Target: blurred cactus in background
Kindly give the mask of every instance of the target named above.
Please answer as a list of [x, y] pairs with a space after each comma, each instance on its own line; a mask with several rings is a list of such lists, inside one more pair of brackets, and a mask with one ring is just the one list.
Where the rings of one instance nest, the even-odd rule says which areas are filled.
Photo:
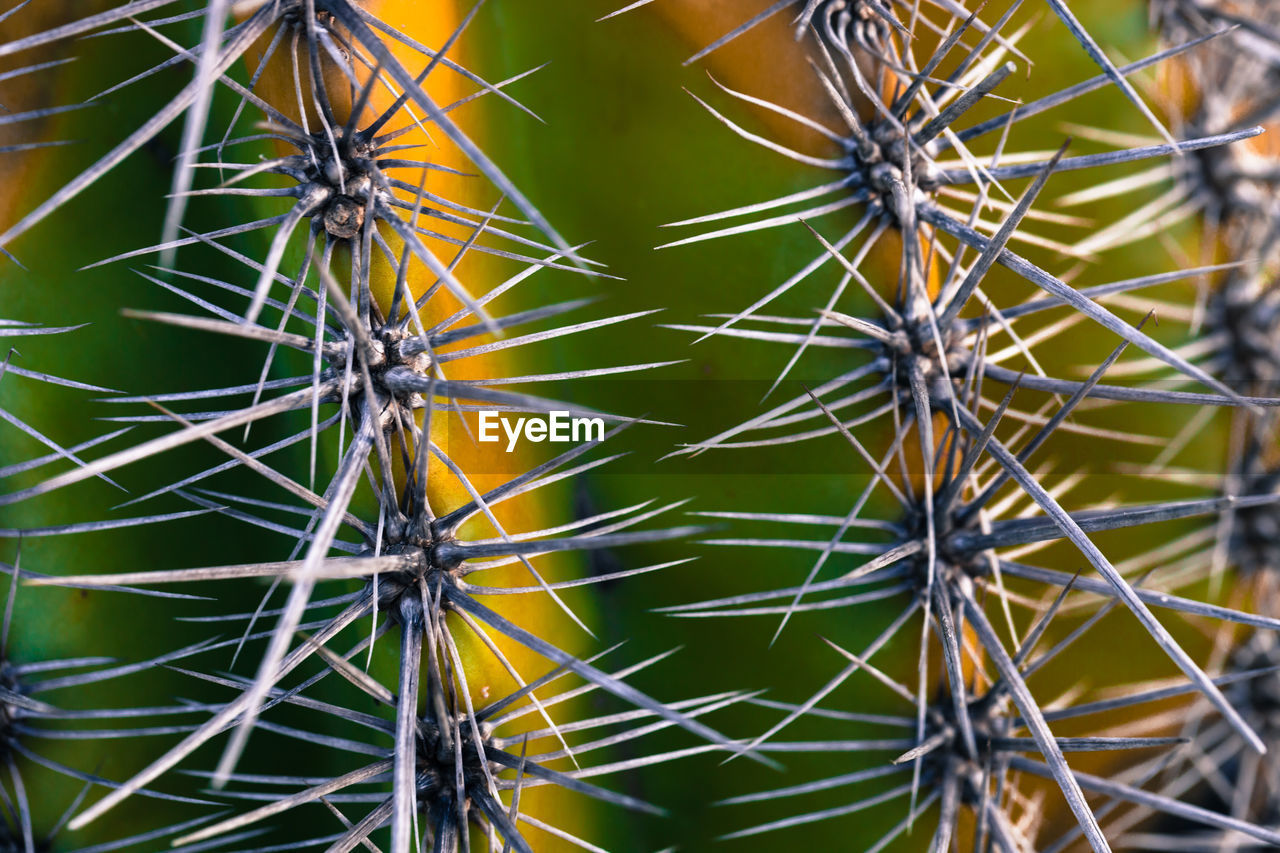
[[[1276, 110], [1280, 17], [1266, 2], [1180, 1], [641, 0], [635, 4], [425, 0], [29, 0], [0, 11], [1, 336], [13, 339], [0, 366], [0, 534], [8, 593], [0, 652], [0, 839], [12, 850], [633, 850], [773, 847], [866, 850], [1250, 849], [1280, 845], [1276, 751], [1279, 332]], [[566, 444], [490, 428], [563, 416], [586, 428]]]

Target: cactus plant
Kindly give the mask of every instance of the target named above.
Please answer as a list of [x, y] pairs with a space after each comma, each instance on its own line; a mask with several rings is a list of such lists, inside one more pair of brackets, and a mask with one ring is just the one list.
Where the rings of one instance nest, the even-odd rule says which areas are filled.
[[[1270, 106], [1251, 97], [1274, 73], [1275, 25], [1265, 4], [1157, 2], [1125, 9], [1165, 41], [1138, 61], [1116, 59], [1087, 5], [1008, 3], [992, 10], [944, 0], [643, 0], [628, 6], [327, 0], [108, 2], [5, 9], [0, 82], [27, 82], [0, 126], [27, 134], [0, 147], [25, 188], [4, 203], [5, 282], [2, 335], [45, 344], [0, 365], [1, 417], [23, 434], [0, 461], [14, 591], [79, 596], [96, 623], [119, 626], [133, 599], [148, 651], [116, 667], [94, 658], [59, 687], [145, 677], [125, 708], [56, 713], [16, 681], [3, 689], [12, 778], [8, 830], [15, 848], [112, 849], [166, 842], [183, 849], [642, 849], [670, 844], [698, 849], [716, 834], [750, 849], [773, 833], [852, 848], [1023, 850], [1165, 845], [1173, 833], [1204, 846], [1278, 844], [1271, 768], [1274, 605], [1274, 174]], [[55, 766], [108, 792], [27, 797], [18, 764], [43, 761], [25, 743], [26, 719], [181, 717], [182, 723], [58, 735], [120, 742], [110, 778], [60, 754]], [[568, 450], [487, 435], [500, 416], [524, 422], [556, 413], [599, 425]], [[53, 660], [104, 654], [89, 631], [57, 633], [20, 618], [24, 645]], [[121, 330], [96, 365], [88, 318]], [[62, 284], [43, 271], [60, 252], [87, 268]], [[657, 798], [678, 817], [664, 829], [609, 809], [658, 814]], [[84, 423], [88, 395], [105, 395], [106, 431]], [[581, 104], [622, 80], [635, 87], [596, 111]], [[670, 661], [650, 641], [684, 635], [693, 647]], [[173, 806], [142, 819], [135, 798], [159, 792]], [[101, 214], [123, 187], [136, 223]], [[78, 311], [71, 279], [105, 283]], [[136, 52], [139, 61], [113, 77], [94, 64]], [[695, 109], [677, 112], [677, 81], [694, 89]], [[625, 663], [610, 643], [629, 636], [641, 646]], [[611, 476], [638, 447], [642, 471]], [[753, 810], [700, 811], [699, 797]], [[632, 68], [619, 49], [634, 44], [649, 54]]]

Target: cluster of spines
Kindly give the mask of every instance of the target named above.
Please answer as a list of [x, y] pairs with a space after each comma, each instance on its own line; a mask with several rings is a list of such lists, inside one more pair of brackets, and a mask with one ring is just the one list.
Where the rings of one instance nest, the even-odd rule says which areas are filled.
[[[98, 769], [70, 764], [49, 755], [45, 747], [52, 743], [139, 738], [143, 741], [193, 729], [192, 718], [210, 709], [206, 704], [179, 701], [163, 706], [87, 707], [76, 695], [96, 684], [122, 682], [127, 692], [130, 680], [212, 650], [226, 647], [227, 642], [204, 641], [137, 662], [122, 664], [102, 655], [46, 660], [21, 660], [13, 657], [10, 636], [14, 628], [14, 606], [22, 581], [36, 581], [46, 576], [20, 567], [21, 558], [12, 565], [0, 563], [7, 590], [0, 639], [0, 761], [4, 766], [4, 781], [0, 783], [0, 840], [6, 850], [31, 852], [53, 848], [100, 853], [170, 840], [207, 822], [211, 801], [145, 788], [138, 795], [154, 800], [202, 807], [200, 816], [172, 824], [135, 825], [130, 835], [88, 845], [66, 837], [68, 823], [95, 789], [117, 789], [122, 782], [102, 776]], [[53, 812], [47, 800], [49, 774], [65, 777], [80, 786], [76, 795]], [[118, 586], [120, 592], [148, 595], [147, 591]], [[37, 536], [50, 531], [35, 530]]]
[[[1237, 263], [1203, 282], [1203, 335], [1216, 342], [1207, 355], [1222, 377], [1247, 394], [1276, 395], [1278, 373], [1276, 304], [1279, 298], [1280, 250], [1275, 224], [1280, 205], [1274, 143], [1265, 136], [1258, 143], [1194, 163], [1179, 172], [1175, 190], [1193, 202], [1201, 224], [1202, 254], [1216, 253]], [[1214, 634], [1214, 654], [1230, 672], [1257, 674], [1232, 686], [1230, 697], [1269, 749], [1262, 756], [1244, 746], [1234, 732], [1223, 730], [1214, 716], [1197, 704], [1184, 726], [1184, 735], [1192, 739], [1191, 751], [1164, 771], [1163, 786], [1225, 811], [1237, 819], [1275, 826], [1280, 805], [1275, 748], [1280, 741], [1273, 705], [1277, 659], [1275, 635], [1269, 631], [1223, 628]], [[1227, 127], [1248, 120], [1275, 129], [1276, 105], [1256, 95], [1274, 83], [1280, 51], [1280, 16], [1265, 3], [1185, 3], [1152, 1], [1152, 21], [1166, 42], [1217, 28], [1231, 28], [1227, 38], [1188, 58], [1168, 76], [1174, 118], [1191, 127]], [[1245, 602], [1264, 614], [1275, 615], [1277, 556], [1269, 545], [1280, 515], [1273, 506], [1239, 507], [1226, 514], [1217, 533], [1213, 569], [1224, 576], [1233, 602]], [[1226, 496], [1277, 493], [1276, 422], [1274, 411], [1239, 410], [1231, 418], [1225, 472], [1206, 475]], [[1239, 849], [1247, 845], [1237, 833], [1206, 831], [1167, 821], [1150, 828], [1140, 841], [1158, 845], [1177, 833], [1190, 849]], [[1202, 773], [1207, 761], [1219, 768], [1215, 773]]]
[[[777, 14], [794, 13], [798, 36], [813, 48], [813, 86], [828, 94], [845, 126], [837, 131], [786, 108], [721, 86], [732, 97], [801, 124], [832, 141], [837, 157], [807, 155], [747, 130], [705, 103], [716, 119], [749, 141], [840, 177], [799, 193], [681, 222], [680, 227], [749, 216], [742, 224], [679, 240], [676, 245], [782, 227], [808, 228], [821, 246], [813, 261], [742, 310], [715, 324], [674, 329], [793, 346], [779, 383], [811, 346], [864, 355], [843, 373], [679, 453], [769, 447], [840, 434], [873, 475], [842, 513], [819, 517], [784, 510], [709, 513], [749, 525], [753, 533], [712, 544], [818, 552], [802, 584], [669, 608], [684, 617], [773, 615], [783, 625], [798, 613], [901, 600], [903, 611], [859, 654], [836, 646], [847, 666], [749, 745], [762, 752], [901, 752], [895, 763], [730, 800], [745, 802], [820, 791], [911, 769], [911, 779], [890, 791], [876, 789], [848, 804], [749, 827], [735, 837], [833, 818], [911, 795], [906, 817], [871, 849], [884, 847], [936, 802], [940, 816], [929, 849], [950, 849], [962, 809], [975, 814], [978, 849], [1061, 849], [1081, 836], [1098, 851], [1156, 813], [1223, 838], [1280, 843], [1266, 815], [1203, 809], [1188, 795], [1200, 778], [1163, 787], [1146, 783], [1197, 743], [1169, 737], [1170, 720], [1153, 716], [1150, 733], [1108, 732], [1106, 716], [1090, 738], [1055, 738], [1049, 723], [1197, 693], [1219, 729], [1244, 751], [1261, 753], [1268, 731], [1239, 697], [1271, 673], [1266, 667], [1215, 678], [1171, 636], [1153, 606], [1269, 634], [1280, 625], [1266, 615], [1173, 594], [1208, 577], [1219, 556], [1223, 518], [1275, 517], [1276, 491], [1258, 478], [1222, 497], [1136, 505], [1105, 504], [1071, 512], [1063, 506], [1088, 471], [1050, 487], [1032, 458], [1054, 433], [1073, 432], [1130, 447], [1165, 442], [1082, 422], [1090, 407], [1229, 409], [1270, 423], [1277, 402], [1274, 385], [1239, 381], [1224, 359], [1269, 338], [1266, 331], [1223, 343], [1220, 334], [1171, 348], [1107, 306], [1134, 307], [1127, 294], [1183, 279], [1235, 274], [1240, 258], [1084, 288], [1072, 286], [1009, 247], [1015, 240], [1085, 260], [1246, 194], [1207, 196], [1231, 170], [1215, 167], [1260, 134], [1266, 116], [1234, 110], [1231, 124], [1191, 123], [1188, 137], [1176, 141], [1126, 78], [1145, 67], [1195, 60], [1230, 43], [1238, 11], [1182, 34], [1157, 55], [1119, 68], [1111, 63], [1062, 2], [1049, 5], [1103, 71], [1097, 77], [966, 127], [966, 114], [1009, 77], [1021, 35], [1001, 36], [1018, 2], [989, 27], [958, 5], [934, 1], [915, 9], [871, 0], [785, 0], [769, 6], [690, 58], [697, 61]], [[1183, 684], [1128, 691], [1124, 697], [1049, 709], [1030, 692], [1027, 679], [1123, 605], [1183, 673]], [[1023, 223], [1065, 220], [1033, 206], [1054, 173], [1167, 157], [1144, 183], [1178, 178], [1168, 196], [1072, 245], [1030, 234]], [[1160, 134], [1149, 143], [1093, 156], [1020, 156], [1006, 147], [1007, 132], [1020, 121], [1096, 89], [1118, 87]], [[871, 674], [913, 706], [898, 740], [779, 742], [777, 734], [801, 716], [843, 713], [820, 703], [858, 672]], [[1034, 351], [1085, 319], [1119, 338], [1115, 351], [1082, 380], [1048, 375]], [[1204, 527], [1155, 552], [1115, 564], [1092, 541], [1097, 532], [1196, 517], [1209, 519]], [[1074, 833], [1050, 842], [1016, 779], [1051, 777], [1078, 822]], [[780, 317], [761, 312], [831, 264], [840, 280], [814, 318]], [[1162, 750], [1166, 753], [1106, 778], [1072, 769], [1063, 753], [1078, 750]], [[919, 618], [919, 666], [913, 677], [894, 679], [869, 660]], [[1105, 602], [1041, 656], [1031, 653], [1065, 603], [1084, 596]], [[999, 264], [1044, 294], [1010, 306], [988, 297], [983, 284]], [[1074, 574], [1029, 564], [1025, 558], [1056, 541], [1070, 542], [1090, 567]], [[877, 280], [865, 262], [877, 242], [896, 235], [903, 245], [895, 277]], [[1126, 192], [1142, 182], [1122, 179], [1094, 185], [1059, 201], [1082, 203]], [[863, 213], [830, 240], [815, 229], [819, 219], [851, 206]], [[863, 319], [840, 310], [856, 282], [882, 314]], [[1147, 372], [1151, 384], [1107, 383], [1106, 376], [1130, 345], [1148, 356], [1113, 371], [1128, 378]], [[766, 525], [831, 531], [814, 539], [769, 538], [754, 532]], [[1066, 306], [1075, 315], [1020, 334], [1020, 320]], [[888, 447], [866, 447], [856, 434], [888, 422], [893, 425]], [[866, 517], [878, 490], [900, 509], [897, 519]], [[1274, 210], [1249, 210], [1273, 242]], [[1045, 400], [1036, 410], [1020, 412], [1013, 402], [1019, 392]], [[1252, 301], [1238, 316], [1263, 323], [1269, 313]], [[1008, 583], [1048, 587], [1040, 600], [1008, 588]], [[1015, 630], [1014, 609], [1029, 609], [1032, 621], [1025, 633]], [[993, 154], [978, 153], [972, 142], [999, 133]], [[1033, 177], [1019, 199], [1001, 184]], [[932, 38], [938, 46], [926, 57], [912, 53]], [[1091, 806], [1085, 794], [1102, 794], [1113, 802]], [[944, 663], [940, 677], [929, 672], [935, 653]], [[1237, 181], [1266, 181], [1262, 175], [1231, 174]], [[955, 150], [956, 163], [938, 162], [944, 150]], [[993, 382], [1003, 400], [983, 397]]]
[[[636, 419], [611, 416], [504, 387], [660, 368], [662, 363], [587, 369], [558, 374], [451, 379], [459, 363], [632, 319], [635, 315], [612, 316], [486, 340], [582, 308], [589, 300], [569, 300], [503, 316], [491, 313], [493, 301], [541, 269], [592, 271], [450, 116], [427, 92], [429, 74], [461, 73], [484, 94], [506, 95], [448, 57], [474, 11], [440, 49], [427, 48], [349, 0], [272, 0], [248, 5], [242, 21], [226, 26], [231, 4], [217, 1], [198, 11], [171, 14], [174, 0], [143, 0], [0, 47], [2, 56], [82, 34], [135, 31], [157, 39], [176, 56], [123, 86], [175, 65], [194, 69], [190, 83], [138, 129], [0, 237], [6, 245], [61, 207], [179, 117], [186, 117], [165, 231], [157, 245], [125, 252], [109, 261], [159, 253], [162, 263], [144, 278], [187, 300], [207, 316], [135, 311], [133, 316], [270, 345], [256, 384], [112, 399], [116, 404], [146, 402], [154, 411], [115, 420], [173, 422], [178, 428], [0, 497], [6, 506], [98, 477], [181, 446], [207, 442], [229, 459], [129, 502], [172, 496], [293, 538], [290, 559], [242, 565], [107, 574], [58, 571], [30, 583], [97, 588], [265, 578], [273, 584], [255, 613], [227, 616], [246, 625], [235, 645], [266, 644], [253, 678], [191, 674], [235, 691], [150, 765], [68, 820], [75, 830], [156, 783], [214, 737], [231, 732], [209, 796], [269, 800], [265, 805], [189, 829], [173, 843], [192, 849], [258, 838], [273, 818], [302, 806], [330, 809], [341, 830], [284, 846], [346, 850], [373, 844], [374, 834], [390, 826], [390, 851], [470, 849], [475, 830], [490, 849], [532, 850], [520, 827], [528, 825], [590, 850], [592, 843], [520, 808], [521, 790], [548, 784], [624, 807], [656, 812], [656, 807], [585, 780], [730, 744], [699, 718], [745, 697], [740, 691], [662, 703], [624, 680], [665, 656], [607, 671], [516, 622], [493, 603], [507, 596], [542, 597], [584, 629], [558, 591], [666, 568], [668, 563], [578, 580], [548, 581], [533, 562], [539, 555], [625, 546], [687, 536], [698, 528], [644, 529], [645, 522], [672, 508], [640, 505], [535, 530], [505, 530], [494, 509], [508, 500], [539, 501], [545, 488], [610, 461], [586, 455]], [[479, 407], [511, 412], [567, 411], [617, 423], [614, 431], [482, 490], [432, 429], [441, 420], [462, 441], [461, 417]], [[235, 772], [254, 728], [377, 759], [324, 781]], [[396, 140], [424, 124], [444, 134], [501, 199], [486, 211], [427, 192], [423, 180], [399, 181], [397, 169], [421, 175], [436, 167]], [[205, 232], [182, 227], [188, 199], [207, 195], [250, 197], [245, 205], [290, 198], [286, 212]], [[685, 728], [709, 744], [615, 762], [586, 760], [671, 725]], [[310, 412], [310, 428], [247, 452], [220, 435], [292, 412]], [[250, 286], [181, 270], [174, 255], [195, 245], [224, 254], [245, 267]], [[238, 136], [235, 124], [208, 146], [210, 103], [222, 89], [237, 97], [236, 116], [259, 110], [267, 132]], [[464, 257], [481, 252], [521, 264], [520, 272], [477, 295], [456, 271]], [[461, 644], [503, 669], [517, 687], [511, 694], [479, 700], [467, 679]], [[248, 470], [289, 495], [285, 502], [209, 489], [204, 480], [232, 469]], [[310, 687], [331, 673], [351, 683], [361, 708], [371, 700], [388, 711], [382, 717], [308, 695]], [[386, 686], [359, 665], [381, 637], [399, 631], [395, 685]], [[270, 63], [291, 55], [293, 103], [274, 103], [254, 91]], [[594, 690], [613, 694], [625, 710], [555, 721], [568, 702]], [[284, 143], [293, 152], [259, 163], [233, 163], [226, 153], [266, 139]], [[278, 704], [318, 713], [315, 732], [293, 729], [267, 718]], [[339, 456], [332, 479], [315, 487], [322, 432], [338, 435]], [[309, 375], [269, 380], [276, 354], [291, 349], [311, 364]], [[271, 454], [310, 441], [310, 471], [292, 472]], [[233, 249], [227, 239], [261, 231], [271, 236], [261, 258]], [[165, 26], [201, 22], [201, 43], [186, 48], [163, 33]], [[483, 572], [522, 565], [528, 583], [485, 585]], [[231, 72], [255, 44], [269, 44], [244, 86]], [[521, 672], [507, 657], [518, 646], [546, 662], [539, 673]], [[314, 594], [320, 583], [359, 581], [358, 591], [320, 600]], [[398, 94], [386, 111], [366, 116], [382, 86]], [[205, 169], [216, 169], [223, 180], [211, 189], [193, 189]], [[361, 735], [346, 739], [317, 734], [336, 725], [353, 726]], [[286, 678], [318, 662], [321, 671], [286, 689]], [[207, 401], [214, 410], [178, 413], [169, 404]], [[422, 67], [407, 68], [390, 45], [416, 52]], [[461, 306], [437, 320], [423, 320], [440, 301]], [[255, 188], [260, 174], [280, 175], [289, 185]], [[461, 505], [439, 505], [450, 488], [468, 495]], [[288, 267], [289, 247], [305, 244], [297, 268]], [[69, 533], [113, 522], [25, 533]], [[267, 606], [278, 586], [288, 590], [282, 606]], [[141, 524], [175, 518], [172, 513], [129, 520]], [[379, 275], [395, 282], [380, 303]], [[279, 311], [279, 324], [261, 322], [266, 310]], [[523, 220], [499, 212], [505, 199]]]

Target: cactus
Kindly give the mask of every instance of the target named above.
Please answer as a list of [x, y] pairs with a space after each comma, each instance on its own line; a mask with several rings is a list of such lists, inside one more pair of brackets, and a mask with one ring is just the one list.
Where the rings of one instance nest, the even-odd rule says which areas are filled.
[[[1167, 846], [1176, 835], [1208, 849], [1280, 844], [1274, 777], [1275, 553], [1275, 217], [1271, 106], [1253, 98], [1274, 77], [1275, 21], [1264, 3], [1164, 2], [1128, 8], [1164, 41], [1141, 60], [1117, 60], [1087, 10], [1052, 0], [1039, 23], [1021, 1], [975, 9], [959, 2], [646, 0], [619, 8], [381, 0], [115, 1], [3, 10], [0, 82], [22, 82], [0, 154], [22, 178], [0, 228], [7, 271], [0, 335], [38, 344], [0, 364], [1, 418], [22, 434], [0, 461], [0, 536], [14, 543], [3, 655], [17, 591], [20, 644], [0, 686], [8, 774], [6, 839], [13, 847], [408, 850], [701, 849], [715, 835], [748, 850], [770, 838], [842, 848], [1051, 850]], [[600, 430], [567, 450], [488, 441], [489, 415], [580, 417]], [[49, 631], [26, 597], [55, 596], [103, 630]], [[118, 744], [103, 775], [86, 756], [38, 752], [36, 738]], [[41, 764], [86, 787], [29, 789], [24, 773]], [[690, 65], [713, 75], [689, 86], [701, 116], [671, 106]], [[638, 88], [595, 113], [583, 101], [624, 78]], [[707, 180], [683, 182], [662, 170], [701, 154]], [[61, 252], [85, 270], [57, 283], [45, 271]], [[77, 695], [71, 711], [32, 697], [55, 686]], [[645, 476], [611, 473], [638, 447]], [[81, 280], [104, 283], [81, 307], [69, 295]], [[632, 69], [618, 49], [634, 43], [652, 54]], [[136, 56], [124, 70], [101, 73], [104, 56]], [[32, 683], [28, 675], [64, 667], [85, 672]], [[107, 430], [86, 426], [84, 411], [106, 411]], [[644, 132], [669, 144], [637, 156]], [[84, 321], [116, 329], [104, 347]], [[137, 216], [102, 216], [103, 197]], [[61, 721], [112, 720], [96, 730]]]

